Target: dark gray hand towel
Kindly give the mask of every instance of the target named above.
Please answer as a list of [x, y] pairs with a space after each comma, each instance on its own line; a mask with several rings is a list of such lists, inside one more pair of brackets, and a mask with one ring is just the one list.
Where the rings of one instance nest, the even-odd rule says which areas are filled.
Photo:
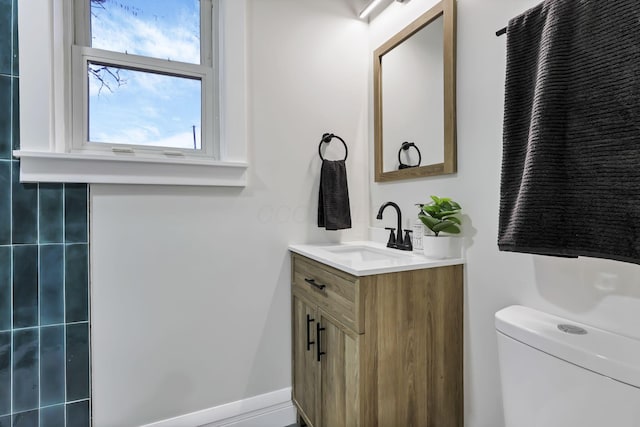
[[335, 230], [351, 228], [351, 221], [346, 169], [345, 160], [333, 161], [324, 159], [322, 164], [320, 180], [318, 210], [318, 227], [323, 227], [329, 230]]
[[548, 0], [509, 22], [507, 30], [507, 59], [499, 229], [498, 243], [500, 250], [564, 256], [588, 256], [618, 260], [640, 264], [640, 8], [638, 0]]

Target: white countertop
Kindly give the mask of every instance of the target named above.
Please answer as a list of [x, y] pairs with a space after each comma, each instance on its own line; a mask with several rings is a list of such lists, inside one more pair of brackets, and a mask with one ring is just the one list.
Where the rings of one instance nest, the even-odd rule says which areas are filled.
[[289, 244], [289, 250], [340, 270], [355, 276], [364, 276], [446, 266], [462, 264], [466, 261], [462, 258], [430, 259], [418, 252], [404, 251], [388, 248], [384, 244], [368, 241], [356, 241], [333, 244]]

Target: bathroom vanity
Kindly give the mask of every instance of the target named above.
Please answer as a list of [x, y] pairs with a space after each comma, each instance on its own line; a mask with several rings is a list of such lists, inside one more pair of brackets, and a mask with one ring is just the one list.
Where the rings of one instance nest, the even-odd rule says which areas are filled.
[[331, 246], [292, 245], [292, 312], [293, 400], [297, 408], [300, 423], [315, 427], [381, 427], [412, 426], [463, 427], [463, 264], [463, 260], [429, 260], [425, 257], [365, 244]]

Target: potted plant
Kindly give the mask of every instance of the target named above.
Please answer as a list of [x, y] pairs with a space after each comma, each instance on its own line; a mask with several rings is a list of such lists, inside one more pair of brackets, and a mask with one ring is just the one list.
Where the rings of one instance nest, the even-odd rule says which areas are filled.
[[426, 227], [432, 231], [435, 235], [425, 235], [423, 238], [423, 248], [425, 256], [439, 259], [443, 258], [460, 256], [459, 242], [453, 245], [452, 236], [446, 235], [441, 235], [441, 233], [450, 234], [459, 234], [461, 231], [461, 221], [459, 217], [462, 207], [450, 198], [443, 198], [431, 195], [432, 203], [421, 205], [421, 212], [418, 217]]

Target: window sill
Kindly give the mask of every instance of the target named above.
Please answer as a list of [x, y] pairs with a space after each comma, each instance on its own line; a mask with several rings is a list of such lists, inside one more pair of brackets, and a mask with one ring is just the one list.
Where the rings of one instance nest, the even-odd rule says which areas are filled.
[[245, 162], [236, 162], [190, 159], [180, 159], [146, 158], [129, 155], [107, 157], [100, 155], [15, 150], [14, 156], [20, 158], [20, 182], [68, 182], [98, 184], [144, 184], [242, 187], [246, 185], [246, 173], [248, 166]]

